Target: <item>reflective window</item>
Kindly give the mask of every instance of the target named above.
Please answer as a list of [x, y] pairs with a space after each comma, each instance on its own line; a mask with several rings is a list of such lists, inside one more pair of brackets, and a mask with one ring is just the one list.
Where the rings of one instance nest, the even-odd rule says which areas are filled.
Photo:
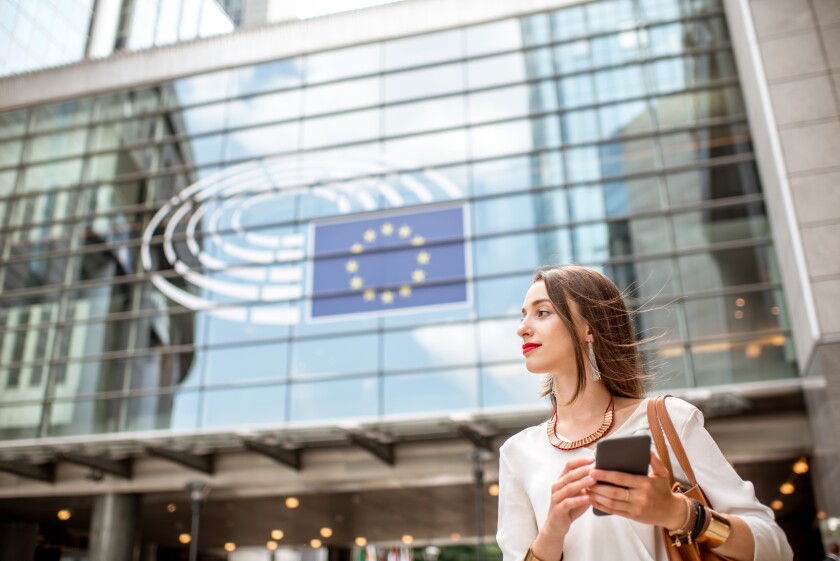
[[597, 33], [627, 28], [635, 22], [633, 4], [631, 0], [612, 0], [608, 2], [602, 1], [589, 3], [585, 5], [589, 29], [589, 33]]
[[[475, 269], [478, 274], [483, 275], [528, 271], [533, 269], [533, 264], [539, 262], [536, 235], [531, 233], [508, 236], [501, 236], [476, 240], [473, 244], [475, 257], [474, 262]], [[504, 256], [503, 260], [499, 256]]]
[[652, 130], [654, 125], [651, 111], [646, 101], [642, 100], [609, 105], [600, 108], [599, 112], [600, 118], [600, 131], [602, 138], [608, 139], [614, 137], [645, 132]]
[[300, 85], [303, 79], [302, 64], [299, 59], [284, 59], [235, 69], [232, 74], [232, 96], [238, 96], [259, 93], [282, 88], [287, 88]]
[[532, 277], [530, 273], [507, 277], [484, 279], [476, 282], [476, 297], [479, 316], [484, 317], [510, 316], [519, 318], [521, 303], [514, 295], [521, 293], [523, 298], [525, 293], [530, 286]]
[[718, 166], [678, 173], [670, 174], [666, 176], [669, 199], [673, 205], [695, 203], [740, 196], [760, 194], [761, 190], [756, 168], [753, 162], [739, 164]]
[[431, 165], [462, 161], [466, 160], [466, 136], [463, 130], [452, 131], [385, 141], [385, 152], [403, 159], [407, 165]]
[[304, 89], [304, 111], [306, 115], [312, 115], [344, 110], [357, 107], [364, 107], [378, 105], [380, 98], [380, 78], [376, 77], [308, 88]]
[[0, 114], [0, 138], [8, 138], [23, 135], [26, 130], [26, 125], [28, 117], [28, 111], [22, 110], [23, 111], [9, 112]]
[[462, 38], [462, 30], [453, 30], [389, 41], [384, 44], [385, 54], [385, 69], [390, 70], [459, 59], [463, 57]]
[[[288, 152], [296, 149], [298, 145], [299, 124], [294, 122], [289, 124], [275, 125], [231, 132], [227, 136], [225, 148], [225, 160], [251, 159], [277, 153]], [[209, 158], [205, 162], [210, 163]]]
[[464, 87], [464, 71], [462, 63], [456, 63], [415, 70], [387, 74], [384, 79], [385, 89], [385, 102], [392, 102], [462, 91]]
[[[302, 148], [306, 149], [371, 139], [379, 136], [381, 113], [376, 109], [328, 117], [309, 119], [303, 122], [303, 143]], [[284, 150], [293, 150], [294, 146], [290, 143]], [[289, 137], [287, 141], [293, 141]]]
[[510, 19], [481, 25], [467, 27], [466, 33], [467, 56], [471, 57], [496, 52], [514, 50], [522, 47], [522, 36], [519, 19]]
[[584, 35], [587, 33], [585, 6], [575, 6], [556, 11], [552, 15], [552, 27], [554, 34], [554, 40], [559, 41]]
[[645, 43], [645, 32], [629, 29], [616, 34], [594, 37], [591, 42], [592, 59], [595, 67], [621, 64], [636, 60], [643, 56], [642, 50]]
[[593, 104], [595, 103], [594, 87], [592, 81], [592, 76], [588, 74], [567, 77], [559, 80], [558, 88], [559, 96], [559, 105], [563, 108], [570, 108]]
[[176, 105], [185, 106], [225, 98], [229, 94], [231, 79], [231, 70], [222, 71], [198, 75], [173, 81], [172, 98], [167, 100], [169, 106]]
[[85, 124], [89, 121], [93, 100], [86, 98], [78, 101], [69, 101], [37, 108], [33, 110], [32, 123], [34, 131], [43, 131]]
[[19, 164], [21, 158], [23, 143], [21, 140], [13, 140], [0, 143], [0, 166], [13, 166]]
[[[519, 314], [514, 314], [514, 318], [498, 320], [486, 320], [478, 322], [479, 348], [481, 360], [486, 363], [522, 360], [522, 340], [516, 333], [521, 319]], [[520, 294], [512, 294], [507, 297], [514, 301], [522, 300], [529, 285], [525, 285]]]
[[551, 52], [547, 49], [539, 49], [520, 53], [513, 53], [467, 61], [467, 78], [470, 89], [478, 89], [497, 85], [518, 83], [528, 79], [544, 78], [554, 74], [551, 56]]
[[601, 174], [601, 166], [599, 158], [599, 151], [596, 146], [567, 149], [565, 153], [567, 176], [569, 182], [578, 182], [594, 180], [599, 178]]
[[524, 120], [492, 125], [477, 126], [470, 129], [470, 138], [473, 158], [487, 158], [559, 145], [559, 127], [556, 117], [552, 116], [540, 119]]
[[555, 55], [558, 72], [563, 73], [569, 73], [589, 68], [591, 66], [590, 45], [588, 40], [581, 40], [561, 44], [555, 48]]
[[768, 245], [736, 249], [713, 251], [685, 255], [678, 258], [680, 272], [685, 290], [689, 291], [710, 289], [767, 282], [778, 278], [778, 269], [775, 256]]
[[203, 428], [246, 426], [256, 426], [269, 424], [278, 425], [285, 421], [287, 394], [287, 385], [272, 385], [249, 388], [241, 388], [218, 390], [209, 390], [203, 394], [203, 418], [201, 424]]
[[438, 412], [442, 413], [466, 409], [478, 408], [478, 372], [473, 368], [457, 369], [387, 376], [383, 378], [384, 415], [401, 415], [415, 413]]
[[477, 201], [472, 206], [472, 228], [475, 235], [481, 235], [490, 233], [507, 232], [526, 229], [537, 223], [535, 219], [537, 200], [531, 195], [517, 195], [519, 196], [495, 198]]
[[473, 324], [460, 324], [448, 325], [437, 325], [420, 327], [409, 330], [391, 331], [385, 332], [382, 338], [383, 369], [387, 372], [406, 370], [414, 370], [418, 368], [473, 364], [477, 361], [476, 336]]
[[227, 122], [229, 126], [242, 127], [297, 118], [301, 115], [301, 93], [299, 89], [291, 91], [233, 100], [227, 104], [228, 111]]
[[[533, 406], [541, 402], [539, 396], [545, 388], [544, 376], [529, 373], [519, 361], [515, 364], [486, 366], [482, 368], [481, 373], [482, 403], [484, 407], [509, 407], [513, 405], [524, 405]], [[546, 407], [550, 406], [548, 398], [544, 398]]]
[[661, 136], [660, 142], [665, 167], [738, 154], [748, 153], [752, 151], [751, 138], [746, 125], [733, 125], [729, 126], [710, 127]]
[[[376, 373], [379, 368], [379, 339], [375, 334], [355, 335], [348, 335], [333, 337], [301, 340], [295, 341], [292, 351], [292, 378], [307, 378], [329, 376], [344, 376], [362, 373]], [[353, 360], [346, 359], [352, 356]]]
[[153, 111], [158, 108], [160, 100], [160, 94], [157, 88], [151, 88], [105, 95], [97, 99], [94, 111], [94, 120], [101, 121], [133, 116]]
[[220, 130], [225, 127], [226, 119], [226, 105], [223, 103], [215, 103], [217, 104], [206, 105], [186, 110], [180, 114], [180, 119], [177, 118], [173, 119], [176, 129], [176, 134], [189, 134], [191, 135]]
[[571, 144], [589, 142], [597, 140], [599, 136], [598, 117], [598, 112], [593, 109], [587, 110], [575, 111], [564, 113], [561, 117], [563, 140], [564, 144]]
[[15, 188], [15, 182], [17, 175], [16, 171], [12, 170], [0, 172], [0, 197], [8, 196], [12, 194]]
[[47, 163], [29, 166], [25, 172], [23, 183], [23, 191], [27, 192], [44, 190], [59, 187], [71, 185], [80, 181], [82, 166], [82, 160], [77, 159], [52, 163]]
[[462, 126], [466, 120], [465, 111], [465, 102], [462, 96], [457, 96], [426, 101], [389, 106], [385, 110], [385, 136], [393, 136], [429, 130]]
[[538, 155], [517, 157], [493, 160], [472, 164], [472, 175], [473, 189], [476, 194], [485, 194], [526, 190], [536, 186], [547, 186], [559, 184], [563, 180], [562, 161], [559, 153], [551, 152]]
[[288, 346], [284, 343], [262, 345], [236, 346], [208, 349], [203, 351], [205, 367], [204, 383], [209, 385], [214, 384], [236, 382], [243, 382], [253, 380], [278, 380], [286, 378], [288, 371]]
[[770, 237], [769, 223], [762, 203], [743, 206], [719, 207], [699, 212], [683, 213], [673, 216], [675, 226], [676, 242], [678, 247], [692, 247], [757, 238]]
[[380, 380], [376, 378], [361, 378], [359, 379], [333, 380], [315, 383], [300, 383], [289, 386], [290, 397], [289, 401], [291, 405], [290, 418], [291, 422], [320, 421], [333, 420], [345, 418], [372, 417], [379, 413]]
[[496, 89], [483, 92], [470, 94], [469, 103], [470, 121], [474, 123], [526, 116], [531, 113], [551, 111], [557, 108], [556, 93], [552, 82], [542, 82], [529, 86], [518, 86]]
[[641, 66], [637, 65], [628, 65], [624, 67], [598, 72], [594, 75], [597, 88], [599, 101], [608, 102], [643, 96], [645, 93], [645, 81]]
[[381, 70], [381, 44], [371, 44], [306, 56], [306, 80], [309, 84], [377, 73]]
[[187, 430], [198, 428], [199, 424], [198, 418], [200, 394], [192, 391], [181, 391], [173, 394], [164, 394], [136, 397], [128, 399], [128, 412], [125, 430], [132, 431], [139, 431], [177, 429]]

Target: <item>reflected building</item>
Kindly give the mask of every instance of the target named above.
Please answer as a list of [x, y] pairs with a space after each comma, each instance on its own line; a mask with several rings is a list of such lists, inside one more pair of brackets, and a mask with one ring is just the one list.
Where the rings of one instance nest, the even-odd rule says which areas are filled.
[[[502, 0], [465, 1], [466, 10], [444, 9], [444, 0], [406, 0], [300, 21], [291, 2], [181, 0], [174, 2], [96, 2], [85, 58], [71, 65], [4, 78], [0, 125], [0, 552], [60, 548], [66, 558], [117, 559], [127, 551], [103, 550], [97, 519], [112, 506], [139, 516], [138, 551], [144, 561], [176, 559], [186, 551], [178, 536], [190, 528], [186, 483], [200, 476], [211, 483], [198, 543], [203, 559], [265, 557], [270, 538], [290, 557], [326, 556], [306, 546], [316, 538], [341, 557], [365, 542], [388, 548], [410, 534], [416, 546], [491, 543], [497, 503], [475, 483], [496, 481], [495, 453], [510, 434], [547, 418], [548, 404], [537, 397], [542, 380], [524, 372], [516, 334], [522, 299], [536, 266], [578, 262], [604, 271], [624, 290], [656, 377], [650, 391], [674, 393], [699, 405], [727, 457], [775, 510], [798, 552], [819, 546], [818, 527], [840, 514], [831, 481], [833, 446], [822, 428], [826, 415], [836, 417], [832, 301], [837, 263], [810, 245], [813, 233], [835, 227], [840, 210], [823, 180], [833, 162], [816, 149], [807, 157], [779, 149], [779, 139], [814, 119], [784, 121], [768, 108], [767, 89], [796, 78], [763, 70], [761, 24], [731, 0], [604, 0], [584, 3], [547, 1], [525, 8]], [[132, 545], [133, 514], [111, 529], [122, 544]], [[781, 497], [779, 484], [794, 481], [796, 493]], [[59, 508], [72, 511], [70, 520], [56, 520]]]

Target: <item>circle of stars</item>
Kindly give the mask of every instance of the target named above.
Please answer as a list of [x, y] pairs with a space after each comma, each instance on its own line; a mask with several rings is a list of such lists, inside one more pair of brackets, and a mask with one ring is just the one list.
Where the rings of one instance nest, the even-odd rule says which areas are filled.
[[[412, 293], [412, 287], [408, 284], [402, 284], [396, 292], [389, 289], [384, 290], [379, 293], [373, 288], [364, 288], [364, 279], [361, 275], [359, 260], [351, 257], [345, 264], [345, 270], [349, 276], [349, 287], [355, 291], [360, 291], [365, 301], [372, 302], [378, 298], [384, 305], [392, 304], [397, 297], [406, 298], [410, 297]], [[366, 244], [374, 243], [379, 236], [383, 237], [389, 237], [395, 234], [401, 238], [407, 240], [413, 247], [422, 247], [425, 243], [425, 239], [419, 235], [414, 235], [410, 226], [402, 225], [395, 229], [394, 225], [389, 222], [384, 222], [378, 230], [371, 228], [362, 233], [362, 238]], [[426, 275], [423, 267], [429, 263], [432, 258], [427, 250], [421, 250], [415, 256], [417, 267], [412, 272], [411, 277], [412, 283], [419, 284], [425, 281]], [[356, 242], [350, 246], [350, 253], [356, 255], [363, 253], [365, 248], [364, 243]]]

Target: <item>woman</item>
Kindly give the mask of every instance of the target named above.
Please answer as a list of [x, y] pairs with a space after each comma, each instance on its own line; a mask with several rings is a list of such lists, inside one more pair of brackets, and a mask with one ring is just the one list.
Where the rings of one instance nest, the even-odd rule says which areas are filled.
[[[534, 373], [548, 373], [547, 385], [554, 411], [550, 421], [515, 434], [501, 447], [499, 514], [497, 540], [506, 561], [573, 561], [622, 560], [667, 561], [666, 547], [658, 526], [666, 528], [675, 542], [689, 537], [712, 540], [712, 535], [701, 536], [693, 523], [698, 517], [690, 500], [671, 491], [664, 466], [652, 451], [649, 476], [638, 476], [594, 469], [594, 450], [598, 440], [649, 433], [644, 395], [644, 369], [631, 320], [617, 287], [601, 273], [579, 266], [563, 266], [539, 270], [525, 297], [522, 322], [517, 332], [522, 339], [527, 370]], [[705, 429], [700, 410], [681, 400], [672, 397], [665, 402], [699, 482], [716, 512], [724, 516], [730, 535], [713, 551], [732, 560], [792, 560], [792, 553], [783, 533], [774, 521], [772, 511], [756, 500], [752, 484], [740, 480]], [[676, 460], [672, 460], [677, 480], [685, 478]], [[610, 516], [595, 516], [590, 507], [606, 512]]]

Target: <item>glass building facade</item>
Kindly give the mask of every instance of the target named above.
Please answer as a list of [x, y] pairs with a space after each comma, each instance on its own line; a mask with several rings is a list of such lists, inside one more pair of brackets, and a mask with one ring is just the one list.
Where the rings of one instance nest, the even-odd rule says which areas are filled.
[[[524, 372], [516, 334], [521, 302], [536, 266], [575, 262], [599, 268], [627, 292], [648, 357], [659, 373], [656, 389], [716, 386], [796, 377], [796, 369], [774, 249], [723, 8], [716, 0], [612, 0], [199, 75], [152, 86], [0, 114], [0, 439], [15, 439], [170, 429], [186, 431], [291, 425], [542, 406], [536, 396], [542, 380]], [[320, 252], [317, 238], [331, 223], [346, 227], [343, 242]], [[350, 305], [319, 316], [314, 312], [321, 297]], [[421, 294], [463, 288], [462, 296], [424, 301]], [[329, 286], [319, 293], [318, 268], [327, 262]], [[460, 212], [459, 228], [444, 234], [452, 219], [441, 211]], [[365, 265], [386, 278], [373, 288]], [[431, 219], [410, 223], [425, 211]]]

